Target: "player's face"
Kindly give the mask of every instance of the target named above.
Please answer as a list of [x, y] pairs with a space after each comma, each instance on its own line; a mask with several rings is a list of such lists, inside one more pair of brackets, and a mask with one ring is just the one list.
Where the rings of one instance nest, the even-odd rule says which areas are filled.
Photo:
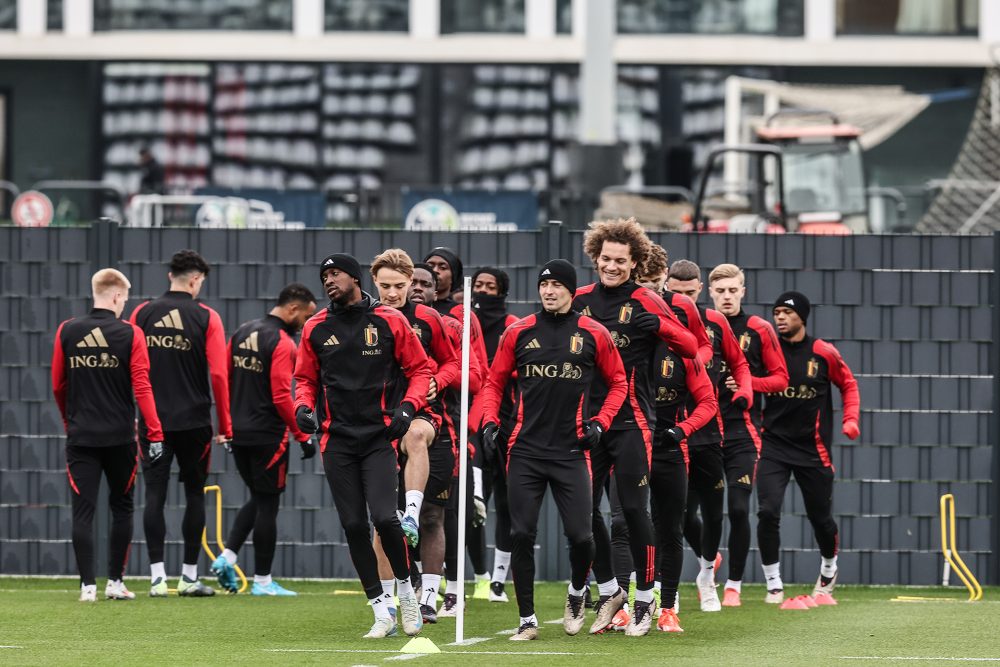
[[304, 303], [300, 302], [292, 302], [291, 306], [292, 316], [291, 324], [296, 331], [300, 331], [304, 326], [305, 322], [315, 313], [317, 306], [315, 302]]
[[653, 291], [657, 294], [661, 294], [663, 291], [664, 285], [666, 281], [666, 274], [662, 273], [651, 277], [646, 276], [639, 278], [636, 283]]
[[630, 245], [611, 241], [605, 241], [597, 259], [597, 269], [600, 281], [606, 287], [615, 287], [626, 282], [636, 266], [636, 262], [631, 258]]
[[379, 269], [374, 278], [380, 301], [387, 306], [398, 309], [406, 305], [408, 292], [411, 284], [411, 279], [399, 272], [390, 268], [384, 267]]
[[330, 268], [323, 272], [322, 276], [324, 288], [331, 301], [340, 303], [345, 301], [353, 295], [356, 283], [354, 278], [347, 273], [335, 268]]
[[554, 313], [565, 313], [569, 311], [572, 305], [573, 295], [562, 283], [556, 280], [548, 279], [540, 282], [539, 287], [539, 295], [541, 299], [543, 307], [547, 312]]
[[734, 316], [739, 314], [742, 300], [745, 294], [745, 287], [740, 277], [718, 279], [710, 284], [710, 295], [715, 305], [715, 309], [727, 316]]
[[450, 264], [444, 259], [438, 256], [430, 256], [425, 263], [431, 266], [437, 276], [437, 294], [443, 298], [447, 296], [452, 290], [452, 272]]
[[794, 338], [803, 329], [804, 324], [799, 315], [792, 309], [784, 306], [780, 306], [774, 309], [773, 314], [776, 329], [779, 335], [785, 338]]
[[482, 293], [497, 296], [499, 296], [499, 285], [496, 277], [487, 273], [481, 273], [476, 278], [473, 284], [473, 292]]
[[429, 304], [434, 300], [435, 290], [435, 281], [433, 275], [425, 269], [421, 268], [416, 268], [412, 277], [409, 290], [408, 299], [416, 303], [425, 304]]
[[683, 280], [679, 280], [675, 278], [671, 278], [667, 280], [667, 288], [671, 291], [688, 297], [693, 301], [697, 302], [702, 291], [703, 284], [699, 279]]

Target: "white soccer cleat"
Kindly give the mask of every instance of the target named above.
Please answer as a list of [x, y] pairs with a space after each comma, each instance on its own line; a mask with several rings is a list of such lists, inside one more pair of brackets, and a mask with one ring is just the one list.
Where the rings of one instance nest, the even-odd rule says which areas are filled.
[[717, 612], [721, 611], [721, 603], [719, 599], [715, 582], [711, 579], [704, 581], [700, 577], [696, 580], [700, 601], [701, 612]]
[[380, 639], [397, 635], [397, 626], [394, 620], [391, 618], [377, 618], [368, 633], [362, 637], [366, 639]]
[[129, 591], [122, 580], [115, 581], [109, 580], [107, 583], [105, 590], [105, 598], [111, 600], [134, 600], [136, 596], [133, 592]]
[[625, 635], [631, 637], [648, 635], [652, 622], [652, 603], [640, 602], [636, 602], [629, 622], [625, 630]]
[[768, 604], [781, 604], [784, 599], [784, 594], [783, 589], [774, 589], [772, 590], [768, 590], [765, 596], [764, 602]]
[[838, 571], [835, 571], [834, 575], [829, 583], [824, 586], [822, 583], [822, 576], [818, 577], [812, 595], [814, 597], [821, 594], [832, 595], [836, 584]]
[[423, 626], [423, 618], [420, 609], [419, 601], [413, 592], [399, 596], [399, 615], [404, 633], [409, 636], [413, 636], [419, 633]]
[[79, 600], [81, 602], [96, 602], [97, 600], [96, 585], [81, 585], [81, 590]]

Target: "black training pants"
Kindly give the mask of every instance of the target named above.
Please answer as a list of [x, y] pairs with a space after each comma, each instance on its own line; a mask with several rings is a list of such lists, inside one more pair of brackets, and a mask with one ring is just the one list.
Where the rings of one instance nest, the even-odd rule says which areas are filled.
[[511, 567], [520, 616], [529, 618], [534, 612], [533, 596], [535, 568], [534, 548], [536, 540], [538, 519], [546, 488], [551, 487], [570, 547], [571, 583], [574, 588], [582, 590], [594, 556], [594, 544], [591, 523], [591, 480], [587, 460], [582, 457], [570, 460], [535, 459], [523, 456], [512, 456], [508, 464], [509, 503], [512, 527], [511, 532], [512, 546]]
[[654, 447], [651, 477], [651, 495], [656, 525], [658, 571], [661, 583], [661, 607], [670, 609], [674, 606], [683, 564], [683, 537], [685, 508], [688, 486], [688, 473], [685, 452], [678, 445], [666, 445], [663, 434], [658, 434], [658, 440]]
[[785, 491], [792, 474], [801, 490], [808, 518], [812, 526], [822, 557], [829, 558], [836, 556], [838, 549], [838, 527], [832, 515], [832, 507], [834, 472], [833, 467], [807, 466], [795, 466], [769, 458], [761, 458], [757, 467], [758, 523], [757, 533], [762, 565], [770, 565], [780, 561], [780, 518]]

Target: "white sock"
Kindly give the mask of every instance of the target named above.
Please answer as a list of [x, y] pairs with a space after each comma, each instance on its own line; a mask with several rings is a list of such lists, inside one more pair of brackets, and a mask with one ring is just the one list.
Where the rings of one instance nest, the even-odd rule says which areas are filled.
[[732, 589], [741, 594], [741, 581], [736, 581], [729, 579], [725, 585], [725, 589]]
[[107, 584], [116, 585], [114, 586], [122, 585], [122, 581], [121, 579], [117, 579], [113, 580], [109, 579]]
[[438, 591], [442, 575], [422, 574], [422, 583], [423, 589], [420, 603], [436, 608]]
[[182, 575], [192, 581], [198, 579], [198, 568], [197, 564], [188, 564], [186, 563], [182, 565]]
[[631, 571], [629, 579], [630, 585], [635, 584], [637, 581], [637, 576], [635, 571]]
[[783, 590], [783, 584], [780, 575], [780, 562], [768, 565], [764, 564], [762, 567], [766, 582], [767, 590]]
[[645, 591], [637, 589], [635, 593], [635, 603], [641, 602], [650, 603], [653, 601], [653, 589], [651, 588]]
[[85, 584], [81, 584], [81, 592], [87, 591], [90, 592], [95, 592], [96, 594], [96, 584], [87, 585]]
[[423, 574], [422, 561], [416, 560], [418, 561], [414, 561], [415, 565], [416, 565], [417, 571]]
[[490, 581], [491, 577], [489, 571], [482, 573], [476, 573], [475, 576], [476, 580], [479, 581], [483, 580]]
[[493, 582], [505, 583], [510, 566], [511, 552], [495, 549], [494, 556], [494, 565], [492, 579]]
[[585, 594], [585, 588], [574, 589], [571, 582], [568, 586], [568, 594], [573, 596], [580, 597]]
[[158, 579], [165, 581], [166, 579], [165, 566], [164, 562], [159, 562], [155, 563], [150, 563], [151, 581], [155, 582]]
[[446, 589], [446, 594], [455, 595], [457, 596], [459, 592], [459, 586], [457, 581], [448, 581]]
[[837, 557], [836, 555], [832, 558], [821, 558], [821, 568], [820, 572], [822, 577], [831, 578], [837, 573]]
[[606, 582], [598, 582], [599, 594], [601, 596], [611, 596], [618, 592], [620, 587], [616, 579], [612, 579]]
[[661, 583], [659, 580], [655, 580], [653, 585], [653, 589], [658, 592], [661, 591]]
[[254, 583], [261, 586], [269, 586], [272, 582], [272, 576], [269, 574], [265, 575], [254, 575]]
[[715, 582], [715, 559], [709, 561], [700, 557], [698, 559], [701, 570], [697, 576], [698, 581], [706, 584]]
[[386, 580], [380, 580], [382, 588], [384, 594], [388, 595], [391, 600], [395, 594], [395, 587], [396, 579], [388, 579]]
[[419, 515], [424, 494], [420, 491], [416, 490], [408, 490], [405, 494], [405, 509], [404, 514], [413, 518], [413, 520], [419, 523]]
[[374, 599], [370, 599], [369, 603], [373, 610], [374, 615], [376, 619], [391, 619], [391, 615], [389, 611], [392, 601], [392, 595], [383, 594]]
[[226, 560], [229, 565], [235, 565], [238, 559], [238, 555], [234, 552], [228, 548], [223, 550], [222, 555]]
[[527, 617], [520, 617], [520, 625], [527, 623], [531, 624], [537, 627], [538, 623], [536, 615], [532, 614], [531, 616]]
[[395, 581], [399, 597], [408, 596], [414, 596], [414, 590], [412, 586], [412, 583], [409, 578], [404, 579], [399, 579]]

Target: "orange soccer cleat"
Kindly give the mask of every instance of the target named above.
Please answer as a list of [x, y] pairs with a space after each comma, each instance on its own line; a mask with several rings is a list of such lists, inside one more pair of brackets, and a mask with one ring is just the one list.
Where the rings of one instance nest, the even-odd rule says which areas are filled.
[[676, 612], [672, 609], [661, 609], [657, 623], [657, 630], [664, 632], [681, 633], [685, 631], [680, 627], [678, 618]]
[[733, 588], [726, 588], [724, 591], [724, 597], [722, 603], [721, 603], [723, 607], [737, 607], [741, 606], [741, 592]]

